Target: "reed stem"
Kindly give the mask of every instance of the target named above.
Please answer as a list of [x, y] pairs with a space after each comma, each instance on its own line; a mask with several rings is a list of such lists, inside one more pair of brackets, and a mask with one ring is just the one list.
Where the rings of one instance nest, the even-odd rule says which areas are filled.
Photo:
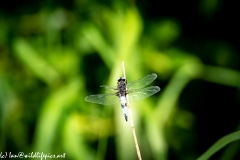
[[[127, 97], [127, 103], [129, 115], [129, 119], [131, 123], [131, 126], [133, 134], [135, 145], [138, 158], [138, 160], [142, 160], [140, 151], [138, 143], [136, 134], [134, 124], [133, 122], [131, 110], [129, 101], [128, 100], [128, 95], [126, 95]], [[124, 61], [122, 61], [122, 65], [124, 76], [125, 80], [126, 78], [125, 69], [124, 65]]]

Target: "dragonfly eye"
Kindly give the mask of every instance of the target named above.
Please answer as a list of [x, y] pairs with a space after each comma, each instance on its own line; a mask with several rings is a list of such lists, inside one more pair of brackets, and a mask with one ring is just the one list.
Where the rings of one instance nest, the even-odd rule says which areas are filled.
[[126, 79], [121, 77], [117, 80], [119, 81], [117, 82], [126, 81]]

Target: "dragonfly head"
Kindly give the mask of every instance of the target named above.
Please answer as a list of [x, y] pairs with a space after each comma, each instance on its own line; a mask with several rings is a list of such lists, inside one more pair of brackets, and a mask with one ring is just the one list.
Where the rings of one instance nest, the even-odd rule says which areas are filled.
[[126, 81], [127, 80], [123, 77], [120, 77], [118, 80], [118, 82], [122, 81]]
[[120, 77], [118, 80], [118, 84], [121, 83], [126, 83], [127, 82], [125, 78], [124, 77]]

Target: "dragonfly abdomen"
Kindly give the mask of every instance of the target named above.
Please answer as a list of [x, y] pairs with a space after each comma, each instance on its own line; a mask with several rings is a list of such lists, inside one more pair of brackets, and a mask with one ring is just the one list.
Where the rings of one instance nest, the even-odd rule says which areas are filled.
[[126, 96], [122, 96], [120, 97], [122, 110], [125, 120], [127, 121], [128, 117], [128, 113], [127, 104]]

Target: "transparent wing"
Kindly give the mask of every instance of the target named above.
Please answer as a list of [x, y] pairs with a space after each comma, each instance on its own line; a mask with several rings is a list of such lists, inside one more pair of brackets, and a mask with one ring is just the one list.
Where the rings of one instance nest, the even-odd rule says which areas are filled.
[[119, 97], [117, 97], [114, 93], [112, 94], [104, 94], [90, 95], [85, 98], [85, 101], [89, 102], [94, 103], [105, 105], [110, 105], [120, 103], [120, 101]]
[[117, 88], [116, 86], [112, 86], [102, 85], [100, 87], [106, 88], [105, 89], [105, 93], [112, 93], [116, 92]]
[[138, 89], [142, 88], [146, 86], [152, 82], [157, 78], [157, 75], [153, 73], [151, 74], [150, 74], [138, 80], [131, 82], [127, 84], [127, 89], [129, 90], [134, 89]]
[[141, 100], [146, 98], [160, 91], [160, 88], [157, 86], [152, 86], [150, 87], [139, 89], [129, 91], [128, 98], [129, 102], [133, 102]]

